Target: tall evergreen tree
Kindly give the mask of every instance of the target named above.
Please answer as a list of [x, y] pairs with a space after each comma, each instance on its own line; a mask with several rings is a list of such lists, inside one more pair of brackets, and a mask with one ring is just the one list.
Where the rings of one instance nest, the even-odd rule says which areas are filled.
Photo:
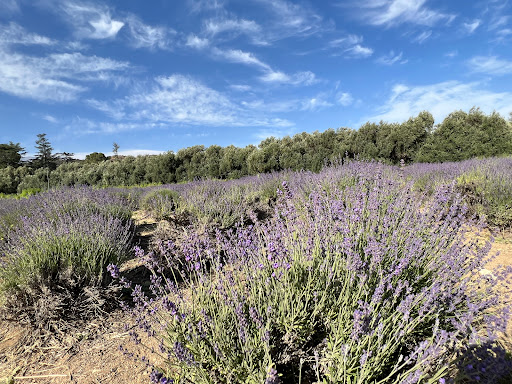
[[46, 136], [45, 132], [37, 135], [38, 139], [36, 143], [37, 154], [32, 162], [35, 168], [42, 168], [55, 169], [56, 165], [56, 156], [52, 154], [53, 148]]

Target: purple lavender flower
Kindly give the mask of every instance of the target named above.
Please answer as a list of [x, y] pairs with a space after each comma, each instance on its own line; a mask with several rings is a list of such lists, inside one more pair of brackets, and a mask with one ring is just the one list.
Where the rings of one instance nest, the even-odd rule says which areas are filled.
[[111, 274], [112, 278], [117, 279], [120, 277], [120, 271], [118, 266], [114, 264], [109, 264], [107, 267], [107, 271]]

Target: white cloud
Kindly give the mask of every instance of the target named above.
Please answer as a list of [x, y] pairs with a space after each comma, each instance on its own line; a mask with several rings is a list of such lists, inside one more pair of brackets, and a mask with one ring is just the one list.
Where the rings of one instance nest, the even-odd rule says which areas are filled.
[[359, 44], [357, 44], [347, 49], [344, 51], [349, 57], [358, 58], [366, 58], [372, 55], [374, 50], [368, 47], [365, 47]]
[[351, 34], [344, 37], [335, 39], [328, 42], [326, 46], [321, 49], [326, 50], [334, 50], [334, 56], [345, 55], [343, 56], [354, 58], [365, 58], [371, 56], [373, 53], [373, 49], [362, 45], [363, 41], [363, 36], [353, 35]]
[[94, 99], [88, 103], [93, 107], [101, 106], [100, 110], [119, 120], [127, 121], [116, 124], [138, 125], [142, 122], [156, 124], [175, 124], [221, 126], [288, 126], [292, 124], [288, 121], [276, 118], [269, 118], [261, 115], [257, 116], [236, 104], [219, 92], [190, 77], [181, 75], [174, 75], [167, 77], [158, 77], [150, 88], [145, 90], [140, 89], [125, 98], [102, 103]]
[[263, 62], [257, 58], [252, 53], [239, 50], [222, 50], [215, 47], [212, 51], [213, 54], [218, 57], [230, 62], [243, 64], [258, 67], [264, 70], [270, 71], [271, 69], [269, 65]]
[[458, 54], [458, 50], [456, 50], [448, 52], [443, 55], [449, 58], [453, 58], [457, 56]]
[[324, 99], [322, 95], [315, 97], [304, 101], [302, 106], [302, 110], [310, 111], [314, 111], [325, 108], [333, 106], [333, 104], [325, 99]]
[[458, 81], [445, 82], [421, 86], [406, 86], [402, 84], [397, 85], [393, 88], [389, 98], [378, 110], [377, 114], [365, 118], [361, 123], [368, 121], [379, 121], [398, 122], [406, 120], [424, 110], [430, 111], [438, 123], [450, 113], [458, 109], [468, 110], [474, 106], [480, 107], [484, 112], [489, 113], [495, 110], [505, 116], [512, 110], [512, 92], [493, 92], [481, 87], [481, 83], [462, 83]]
[[348, 35], [348, 36], [341, 38], [335, 39], [330, 41], [327, 45], [328, 48], [343, 48], [348, 46], [352, 46], [363, 42], [363, 37], [355, 35]]
[[291, 75], [290, 75], [278, 70], [274, 70], [271, 66], [259, 59], [252, 53], [240, 50], [222, 50], [216, 47], [211, 50], [214, 57], [233, 63], [238, 63], [258, 68], [265, 73], [259, 77], [260, 80], [267, 83], [279, 83], [293, 85], [310, 85], [318, 82], [314, 73], [306, 71], [297, 72]]
[[224, 0], [187, 0], [188, 5], [190, 9], [193, 13], [208, 11], [214, 10], [218, 10], [223, 8], [226, 1]]
[[244, 34], [250, 37], [253, 42], [260, 45], [266, 45], [265, 39], [262, 36], [262, 27], [253, 20], [230, 18], [217, 18], [215, 19], [210, 19], [204, 22], [203, 30], [207, 35], [214, 36], [224, 33], [231, 33], [235, 35]]
[[85, 119], [80, 117], [76, 117], [65, 128], [66, 131], [71, 132], [77, 135], [81, 135], [96, 134], [100, 133], [109, 134], [124, 132], [149, 130], [157, 128], [162, 128], [166, 125], [152, 122], [116, 122], [94, 121], [89, 119]]
[[55, 124], [59, 122], [59, 120], [53, 116], [51, 115], [45, 115], [41, 118], [51, 123]]
[[512, 35], [512, 29], [508, 28], [504, 28], [496, 32], [498, 36], [502, 37], [500, 38], [505, 38], [511, 35]]
[[431, 37], [432, 33], [431, 29], [430, 30], [424, 31], [417, 35], [412, 41], [416, 43], [421, 44]]
[[481, 25], [481, 20], [477, 19], [474, 20], [474, 21], [470, 23], [465, 23], [464, 21], [463, 25], [464, 31], [469, 34], [470, 34], [474, 33], [477, 28]]
[[63, 12], [64, 19], [73, 27], [77, 36], [81, 38], [96, 39], [106, 39], [115, 37], [120, 30], [126, 24], [122, 21], [113, 19], [108, 8], [101, 5], [95, 5], [77, 2], [63, 1], [58, 3], [59, 10]]
[[0, 91], [20, 97], [34, 99], [40, 101], [51, 101], [66, 102], [76, 99], [79, 93], [83, 92], [87, 89], [82, 86], [73, 84], [48, 75], [36, 64], [27, 62], [25, 56], [17, 54], [11, 54], [0, 51]]
[[402, 60], [403, 54], [401, 51], [399, 54], [394, 54], [396, 53], [392, 50], [389, 54], [379, 57], [376, 61], [377, 63], [390, 66], [396, 63], [403, 64], [407, 63], [409, 61], [407, 60]]
[[78, 80], [95, 81], [101, 81], [108, 80], [108, 73], [115, 71], [123, 71], [130, 68], [130, 63], [118, 61], [112, 59], [93, 56], [86, 56], [80, 53], [63, 53], [61, 54], [52, 54], [45, 58], [40, 59], [38, 58], [33, 61], [41, 67], [46, 73], [52, 76], [56, 76]]
[[18, 13], [20, 10], [19, 6], [19, 2], [16, 0], [2, 0], [0, 3], [0, 12], [4, 14], [9, 14]]
[[232, 89], [239, 92], [247, 92], [251, 90], [252, 88], [251, 86], [242, 84], [233, 84], [229, 86]]
[[456, 17], [454, 15], [442, 13], [442, 12], [428, 8], [426, 5], [427, 0], [370, 0], [364, 2], [358, 3], [359, 7], [365, 9], [362, 15], [363, 19], [374, 25], [392, 27], [397, 26], [403, 23], [431, 26], [443, 21], [449, 23]]
[[482, 56], [477, 56], [472, 58], [468, 62], [469, 66], [473, 72], [482, 73], [493, 75], [504, 75], [512, 73], [512, 61], [501, 59], [495, 56], [486, 57]]
[[0, 45], [10, 45], [14, 44], [27, 45], [44, 45], [48, 46], [57, 44], [55, 43], [57, 42], [47, 37], [36, 34], [31, 33], [16, 23], [12, 22], [6, 25], [0, 25]]
[[84, 92], [88, 89], [82, 85], [76, 84], [77, 81], [94, 81], [107, 82], [112, 80], [113, 72], [123, 71], [129, 67], [128, 63], [116, 61], [95, 56], [87, 56], [77, 53], [52, 54], [45, 57], [36, 57], [18, 53], [13, 53], [6, 49], [2, 49], [0, 45], [0, 91], [20, 97], [34, 99], [40, 101], [48, 101], [67, 102], [76, 99], [80, 93]]
[[243, 101], [241, 104], [248, 108], [259, 111], [276, 112], [310, 111], [316, 111], [332, 107], [336, 105], [340, 105], [345, 107], [355, 103], [351, 93], [338, 91], [340, 92], [330, 91], [332, 92], [321, 92], [311, 97], [295, 98], [289, 98], [282, 100], [277, 100], [269, 101], [262, 99], [258, 99], [250, 101]]
[[311, 85], [318, 82], [316, 78], [315, 74], [309, 71], [298, 72], [292, 75], [286, 74], [280, 71], [268, 70], [264, 75], [260, 77], [260, 80], [267, 83], [279, 83], [293, 85]]
[[205, 48], [209, 46], [209, 40], [205, 38], [201, 38], [195, 35], [189, 35], [187, 38], [185, 45], [189, 47], [194, 48], [200, 50]]
[[339, 92], [336, 97], [336, 102], [341, 105], [345, 107], [349, 106], [349, 105], [353, 104], [354, 100], [352, 95], [350, 93], [346, 92]]
[[294, 36], [309, 36], [321, 32], [326, 29], [331, 29], [332, 25], [324, 25], [322, 17], [312, 9], [300, 4], [296, 4], [285, 0], [253, 0], [263, 5], [266, 10], [271, 13], [273, 17], [274, 24], [265, 26], [267, 37], [272, 40], [276, 40]]
[[151, 26], [144, 23], [137, 17], [131, 14], [126, 20], [127, 26], [130, 36], [131, 45], [136, 48], [161, 49], [163, 50], [170, 49], [173, 38], [177, 32], [170, 28], [159, 26]]

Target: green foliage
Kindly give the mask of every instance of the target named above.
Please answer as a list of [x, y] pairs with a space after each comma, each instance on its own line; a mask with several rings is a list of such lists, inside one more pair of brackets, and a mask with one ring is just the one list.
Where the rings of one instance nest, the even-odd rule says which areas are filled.
[[434, 120], [432, 116], [429, 112], [423, 111], [415, 118], [411, 118], [407, 121], [401, 124], [396, 123], [392, 124], [386, 123], [381, 121], [379, 124], [373, 123], [365, 123], [356, 133], [353, 143], [352, 152], [358, 154], [361, 158], [377, 159], [391, 162], [397, 165], [402, 159], [406, 162], [411, 162], [427, 138], [433, 127]]
[[107, 157], [102, 153], [97, 152], [93, 152], [93, 153], [86, 155], [85, 162], [88, 163], [99, 163], [107, 160]]
[[31, 188], [27, 189], [23, 189], [19, 195], [17, 195], [21, 198], [27, 198], [31, 196], [41, 192], [41, 189], [39, 188]]
[[477, 169], [463, 174], [457, 178], [457, 186], [466, 197], [468, 203], [471, 210], [477, 215], [485, 218], [488, 224], [500, 228], [512, 228], [512, 184], [510, 180], [510, 174], [504, 175], [494, 174], [490, 174], [481, 169]]
[[54, 150], [46, 136], [45, 132], [37, 135], [36, 145], [35, 147], [38, 151], [35, 157], [32, 161], [33, 166], [36, 168], [44, 168], [55, 169], [57, 157], [51, 152]]
[[[30, 172], [22, 171], [18, 173], [8, 167], [0, 168], [0, 193], [11, 193], [29, 188], [45, 188], [66, 185], [121, 186], [176, 183], [201, 179], [236, 179], [244, 176], [286, 170], [306, 170], [318, 172], [326, 165], [344, 158], [354, 158], [375, 159], [385, 163], [399, 164], [402, 160], [406, 163], [417, 161], [427, 162], [456, 161], [474, 157], [499, 156], [512, 153], [512, 125], [496, 113], [486, 115], [476, 108], [467, 113], [460, 111], [452, 113], [435, 129], [432, 114], [424, 111], [402, 123], [372, 122], [365, 123], [357, 130], [347, 128], [329, 129], [323, 132], [303, 133], [281, 138], [270, 137], [264, 140], [257, 147], [250, 145], [242, 149], [231, 145], [226, 147], [198, 145], [156, 156], [114, 156], [107, 162], [104, 154], [96, 152], [87, 155], [85, 162], [72, 161], [71, 154], [64, 153], [59, 159], [53, 155], [51, 146], [44, 134], [38, 135], [38, 154], [33, 161], [35, 168], [45, 168], [45, 173], [37, 169]], [[0, 166], [3, 146], [8, 146], [10, 151], [23, 150], [19, 144], [0, 144]], [[119, 148], [115, 142], [114, 147], [116, 152]]]
[[457, 161], [478, 157], [489, 157], [512, 153], [512, 126], [501, 116], [495, 112], [487, 116], [477, 108], [472, 108], [469, 112], [457, 111], [450, 114], [434, 131], [429, 137], [415, 158], [418, 162], [434, 162]]
[[158, 189], [152, 190], [142, 196], [140, 202], [140, 208], [150, 212], [153, 216], [159, 220], [170, 218], [177, 210], [180, 204], [180, 197], [177, 192], [169, 189], [162, 188]]
[[0, 268], [0, 298], [11, 314], [28, 316], [35, 326], [55, 326], [55, 320], [75, 319], [107, 304], [101, 292], [107, 292], [110, 279], [106, 270], [108, 264], [121, 262], [127, 258], [131, 249], [132, 232], [131, 211], [124, 200], [106, 191], [95, 191], [84, 187], [42, 193], [22, 201], [13, 200], [0, 205], [0, 253], [2, 257]]
[[9, 166], [13, 167], [17, 167], [21, 165], [21, 160], [22, 156], [26, 153], [23, 147], [21, 147], [19, 143], [10, 142], [9, 144], [0, 144], [0, 168], [4, 168]]
[[31, 172], [29, 168], [24, 166], [17, 167], [8, 166], [4, 168], [0, 168], [0, 193], [12, 194], [17, 192], [18, 186]]

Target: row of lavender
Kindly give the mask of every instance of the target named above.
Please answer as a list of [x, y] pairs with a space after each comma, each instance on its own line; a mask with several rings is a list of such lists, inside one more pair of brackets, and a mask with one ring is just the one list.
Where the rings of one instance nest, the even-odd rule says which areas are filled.
[[132, 209], [126, 199], [113, 191], [105, 190], [93, 190], [87, 187], [78, 187], [49, 191], [22, 200], [6, 199], [0, 200], [0, 302], [12, 315], [25, 317], [33, 324], [52, 329], [62, 320], [80, 319], [103, 309], [107, 302], [110, 277], [106, 270], [108, 264], [121, 262], [130, 256], [132, 250], [133, 224], [131, 219]]
[[162, 231], [151, 252], [135, 251], [152, 272], [149, 291], [123, 280], [122, 285], [130, 287], [135, 305], [126, 309], [134, 312], [141, 328], [160, 342], [160, 355], [167, 363], [153, 368], [153, 382], [200, 383], [424, 383], [447, 382], [454, 377], [492, 382], [510, 367], [496, 343], [496, 333], [505, 328], [508, 313], [502, 309], [505, 298], [497, 293], [511, 274], [506, 270], [494, 270], [495, 279], [485, 279], [479, 272], [489, 259], [489, 246], [470, 241], [464, 229], [474, 228], [471, 217], [490, 218], [489, 209], [496, 205], [506, 213], [510, 208], [512, 161], [506, 158], [429, 166], [392, 167], [373, 162], [353, 161], [324, 169], [321, 173], [285, 172], [256, 176], [227, 182], [206, 181], [141, 189], [96, 190], [84, 187], [56, 190], [21, 200], [0, 200], [0, 286], [3, 304], [13, 311], [24, 312], [34, 319], [75, 318], [104, 300], [111, 286], [105, 266], [118, 278], [118, 266], [131, 252], [133, 202], [180, 228], [179, 234]]
[[412, 189], [420, 194], [431, 195], [441, 186], [453, 184], [457, 191], [464, 195], [465, 201], [472, 213], [486, 221], [491, 227], [505, 229], [512, 227], [512, 156], [503, 158], [477, 159], [453, 163], [428, 164], [422, 163], [403, 167], [385, 166], [380, 163], [352, 161], [325, 169], [319, 174], [307, 171], [299, 172], [284, 172], [264, 174], [228, 181], [220, 181], [212, 180], [147, 188], [139, 192], [143, 194], [140, 204], [143, 209], [151, 211], [157, 219], [190, 219], [207, 224], [214, 224], [223, 228], [228, 228], [241, 219], [246, 218], [248, 210], [263, 215], [268, 214], [269, 208], [276, 197], [276, 192], [282, 181], [287, 181], [291, 187], [305, 197], [317, 186], [328, 188], [333, 184], [340, 188], [354, 185], [377, 174], [407, 183], [412, 183]]
[[[135, 308], [130, 308], [143, 331], [160, 342], [160, 357], [166, 363], [153, 367], [152, 381], [160, 383], [398, 383], [495, 382], [512, 368], [496, 340], [497, 334], [506, 328], [508, 298], [498, 293], [510, 281], [511, 269], [496, 269], [491, 280], [479, 273], [490, 259], [490, 245], [470, 241], [479, 235], [468, 232], [485, 224], [474, 220], [489, 217], [489, 208], [496, 204], [506, 211], [510, 209], [512, 161], [505, 158], [431, 166], [391, 167], [376, 163], [353, 162], [324, 169], [320, 174], [287, 172], [226, 182], [208, 181], [154, 188], [141, 195], [141, 206], [168, 220], [188, 225], [182, 236], [170, 236], [149, 252], [135, 252], [152, 272], [151, 289], [144, 293], [139, 285], [131, 285]], [[109, 267], [114, 277], [119, 277], [117, 266]], [[137, 332], [132, 333], [135, 342], [141, 342]]]

